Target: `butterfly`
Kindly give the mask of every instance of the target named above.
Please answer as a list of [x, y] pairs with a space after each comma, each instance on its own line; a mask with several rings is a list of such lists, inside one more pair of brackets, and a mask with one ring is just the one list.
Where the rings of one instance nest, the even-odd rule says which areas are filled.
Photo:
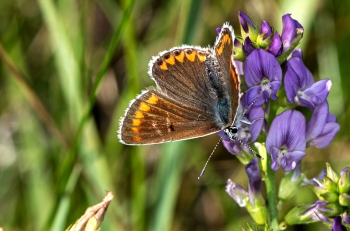
[[149, 63], [149, 74], [156, 83], [156, 87], [151, 87], [145, 90], [132, 101], [120, 121], [120, 128], [118, 132], [118, 136], [121, 142], [128, 145], [145, 145], [190, 139], [209, 135], [224, 130], [231, 140], [237, 140], [237, 133], [243, 116], [240, 107], [240, 80], [233, 61], [234, 33], [232, 27], [226, 22], [222, 27], [213, 47], [204, 48], [197, 46], [184, 45], [172, 48], [167, 51], [160, 52], [158, 56], [154, 56]]

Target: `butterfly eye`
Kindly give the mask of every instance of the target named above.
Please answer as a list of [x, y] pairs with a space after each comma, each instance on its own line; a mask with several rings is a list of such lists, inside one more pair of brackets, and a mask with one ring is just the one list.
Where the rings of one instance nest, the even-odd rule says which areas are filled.
[[230, 127], [229, 129], [230, 133], [235, 134], [239, 133], [238, 132], [238, 128], [234, 126], [235, 127]]

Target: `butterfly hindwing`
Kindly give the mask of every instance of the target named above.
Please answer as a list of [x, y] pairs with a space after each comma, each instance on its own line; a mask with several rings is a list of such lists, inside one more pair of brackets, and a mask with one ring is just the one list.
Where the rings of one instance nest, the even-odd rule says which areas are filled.
[[136, 145], [143, 144], [149, 144], [160, 143], [179, 140], [195, 138], [217, 132], [221, 129], [211, 119], [213, 115], [209, 116], [200, 110], [186, 106], [168, 98], [156, 89], [149, 89], [140, 94], [130, 105], [121, 121], [121, 126], [119, 132], [119, 138], [123, 143]]

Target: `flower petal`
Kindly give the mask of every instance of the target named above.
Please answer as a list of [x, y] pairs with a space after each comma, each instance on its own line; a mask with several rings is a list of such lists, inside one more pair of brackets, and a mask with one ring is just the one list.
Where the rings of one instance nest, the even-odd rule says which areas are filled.
[[317, 106], [318, 105], [325, 101], [328, 96], [330, 89], [332, 85], [331, 81], [328, 79], [325, 79], [318, 81], [312, 85], [304, 91], [304, 94], [308, 96], [310, 101], [315, 105]]
[[255, 87], [250, 87], [246, 93], [245, 92], [246, 97], [246, 101], [250, 103], [249, 104], [255, 101], [254, 106], [261, 106], [265, 102], [261, 94], [261, 87], [259, 86], [253, 86]]
[[332, 226], [332, 231], [346, 231], [345, 225], [344, 227], [342, 224], [342, 220], [340, 216], [336, 216], [334, 219]]
[[264, 123], [264, 111], [262, 107], [252, 107], [249, 112], [249, 116], [248, 117], [249, 119], [252, 123], [249, 128], [249, 129], [251, 136], [251, 140], [249, 141], [253, 142], [257, 139], [259, 135], [261, 130]]
[[278, 57], [282, 52], [283, 47], [282, 45], [282, 41], [280, 36], [278, 32], [275, 32], [274, 36], [273, 37], [272, 41], [268, 48], [268, 52], [269, 52], [275, 56]]
[[311, 117], [306, 127], [306, 138], [307, 142], [308, 142], [314, 139], [319, 136], [322, 132], [326, 123], [327, 117], [327, 116], [329, 109], [328, 103], [326, 100], [325, 102], [315, 108]]
[[271, 81], [281, 81], [282, 77], [282, 71], [280, 66], [276, 58], [271, 54], [264, 50], [260, 49], [255, 49], [252, 53], [247, 56], [244, 67], [245, 79], [248, 86], [249, 87], [260, 84], [260, 83], [265, 77]]
[[246, 54], [249, 55], [254, 49], [255, 51], [255, 47], [254, 47], [252, 42], [250, 38], [248, 37], [247, 36], [244, 42], [243, 47], [243, 48]]
[[315, 139], [310, 142], [309, 145], [310, 146], [315, 146], [322, 149], [322, 148], [326, 148], [334, 138], [340, 128], [340, 126], [338, 123], [332, 122], [326, 124], [322, 133], [322, 134]]
[[251, 160], [251, 162], [246, 165], [245, 168], [248, 177], [249, 183], [249, 193], [251, 192], [256, 195], [259, 191], [260, 193], [261, 181], [261, 176], [258, 162], [257, 158], [255, 158]]
[[226, 187], [226, 191], [232, 199], [234, 199], [239, 206], [241, 207], [245, 207], [248, 197], [248, 192], [241, 186], [236, 184], [229, 179], [227, 182]]

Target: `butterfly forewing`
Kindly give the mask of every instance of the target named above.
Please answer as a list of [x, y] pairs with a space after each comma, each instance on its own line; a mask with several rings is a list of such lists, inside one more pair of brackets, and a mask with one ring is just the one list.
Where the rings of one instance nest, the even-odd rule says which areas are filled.
[[213, 112], [213, 101], [210, 94], [211, 87], [207, 80], [205, 65], [206, 56], [211, 50], [198, 47], [181, 46], [174, 48], [169, 51], [162, 52], [159, 56], [153, 58], [150, 64], [150, 74], [156, 83], [159, 90], [170, 98], [187, 106], [193, 107], [210, 113]]
[[231, 105], [232, 113], [231, 121], [233, 122], [239, 102], [240, 87], [240, 83], [238, 74], [235, 67], [232, 55], [233, 54], [234, 40], [234, 35], [232, 27], [226, 22], [221, 29], [220, 33], [216, 40], [214, 47], [215, 54], [218, 61], [220, 65], [225, 84], [227, 92], [231, 101]]

